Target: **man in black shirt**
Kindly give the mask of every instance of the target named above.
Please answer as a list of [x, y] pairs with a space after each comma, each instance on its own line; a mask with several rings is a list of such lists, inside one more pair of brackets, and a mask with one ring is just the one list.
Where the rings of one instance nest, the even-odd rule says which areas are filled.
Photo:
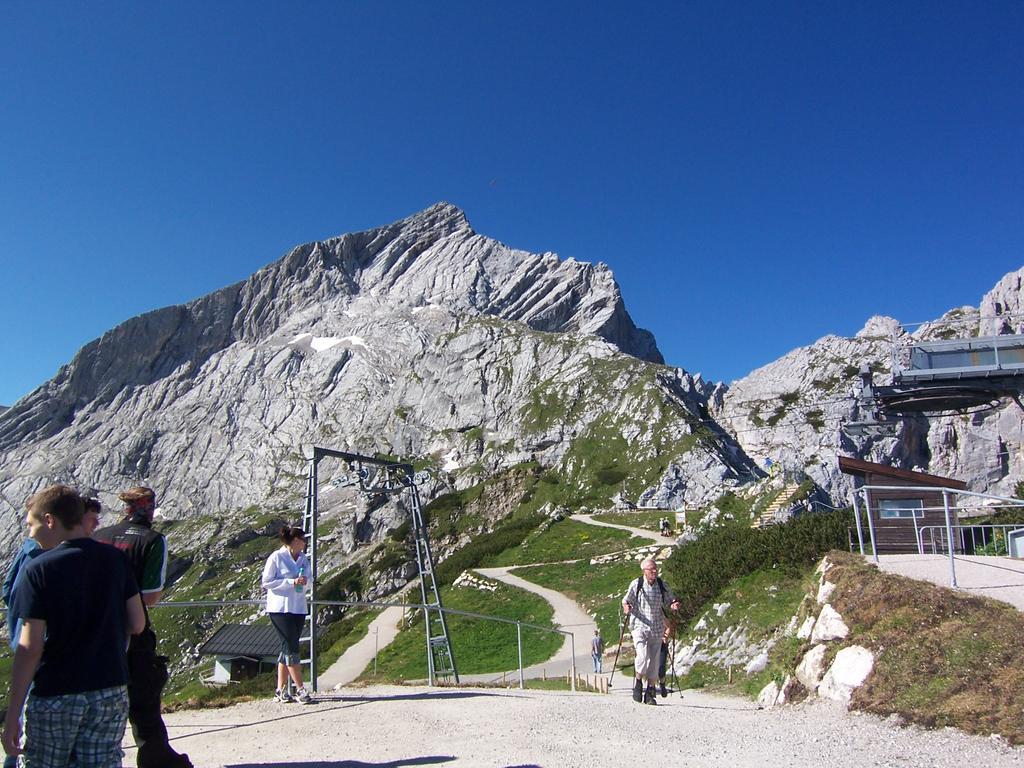
[[[137, 759], [138, 768], [193, 768], [186, 755], [176, 753], [169, 745], [166, 727], [161, 716], [161, 692], [168, 679], [167, 657], [157, 655], [157, 638], [151, 627], [147, 611], [145, 629], [131, 640], [128, 650], [129, 681], [128, 685], [129, 717], [138, 750]], [[121, 523], [95, 531], [94, 538], [112, 545], [125, 553], [138, 583], [144, 605], [148, 607], [159, 602], [165, 586], [167, 551], [165, 537], [152, 528], [156, 497], [152, 488], [134, 487], [121, 493], [119, 497], [125, 504], [125, 518]]]
[[[11, 609], [23, 622], [11, 674], [10, 699], [1, 740], [8, 755], [22, 754], [25, 767], [63, 768], [73, 759], [79, 764], [115, 768], [121, 766], [121, 745], [127, 717], [127, 664], [124, 649], [128, 635], [142, 631], [146, 622], [136, 583], [125, 559], [112, 549], [88, 538], [83, 525], [84, 505], [76, 490], [56, 484], [31, 497], [27, 502], [29, 535], [47, 551], [25, 565]], [[25, 726], [24, 744], [19, 719], [24, 704]]]

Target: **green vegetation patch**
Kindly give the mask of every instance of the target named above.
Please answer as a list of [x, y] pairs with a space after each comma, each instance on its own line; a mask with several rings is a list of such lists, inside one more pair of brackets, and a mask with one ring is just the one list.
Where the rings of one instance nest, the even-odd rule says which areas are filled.
[[319, 652], [318, 661], [318, 668], [322, 671], [327, 670], [347, 649], [366, 636], [369, 626], [377, 615], [374, 610], [352, 610], [340, 620], [332, 623], [325, 628], [319, 636], [317, 643]]
[[[511, 624], [449, 614], [447, 620], [457, 667], [460, 674], [495, 673], [516, 669], [518, 665], [516, 627]], [[446, 588], [442, 590], [442, 601], [445, 607], [527, 622], [543, 626], [552, 626], [552, 609], [549, 603], [536, 595], [493, 581], [496, 589], [493, 593], [469, 587]], [[402, 630], [391, 644], [380, 652], [378, 659], [378, 678], [386, 680], [422, 680], [427, 678], [426, 643], [421, 614], [410, 626]], [[522, 634], [524, 666], [545, 662], [560, 648], [563, 641], [561, 634], [523, 627]], [[371, 679], [364, 671], [363, 680]]]
[[521, 516], [513, 516], [505, 520], [492, 531], [475, 537], [466, 545], [441, 562], [435, 569], [438, 585], [449, 585], [464, 571], [478, 566], [488, 558], [498, 555], [508, 549], [519, 545], [545, 521], [541, 515], [533, 514]]
[[181, 687], [172, 692], [165, 692], [162, 701], [164, 711], [170, 712], [187, 709], [221, 708], [247, 701], [271, 698], [276, 687], [276, 671], [272, 671], [241, 681], [221, 686], [206, 686], [197, 679], [191, 679]]
[[[763, 671], [749, 675], [737, 666], [731, 671], [705, 662], [700, 662], [678, 680], [683, 688], [718, 687], [754, 697], [772, 680], [781, 683], [797, 664], [803, 643], [795, 638], [782, 636], [782, 630], [799, 610], [810, 586], [815, 581], [812, 565], [799, 569], [766, 568], [730, 581], [715, 598], [716, 603], [730, 603], [721, 617], [715, 610], [703, 614], [705, 628], [699, 633], [703, 636], [724, 632], [727, 628], [740, 624], [751, 642], [760, 643], [774, 636], [776, 641], [769, 652], [769, 663]], [[689, 632], [681, 634], [677, 644], [690, 642], [694, 631], [691, 625]]]
[[597, 521], [649, 530], [653, 532], [659, 532], [659, 519], [668, 516], [671, 526], [675, 526], [674, 512], [658, 511], [625, 511], [623, 512], [604, 512], [593, 515], [593, 519]]
[[694, 541], [677, 548], [663, 564], [662, 576], [678, 595], [682, 605], [679, 615], [686, 621], [693, 619], [735, 578], [773, 567], [800, 569], [819, 560], [827, 551], [846, 545], [850, 520], [849, 512], [842, 511], [825, 514], [805, 515], [783, 524], [756, 529], [741, 525], [726, 526], [713, 529]]
[[556, 522], [548, 521], [516, 547], [509, 549], [485, 561], [488, 566], [504, 566], [551, 562], [573, 559], [586, 558], [623, 550], [640, 542], [631, 533], [617, 529], [598, 527], [568, 519]]

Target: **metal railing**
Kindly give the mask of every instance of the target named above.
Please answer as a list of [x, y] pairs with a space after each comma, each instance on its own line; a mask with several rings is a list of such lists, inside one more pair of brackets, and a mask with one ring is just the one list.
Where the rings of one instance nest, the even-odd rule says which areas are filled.
[[[570, 641], [571, 690], [575, 692], [577, 688], [577, 673], [574, 634], [569, 631], [506, 618], [449, 608], [442, 608], [415, 603], [371, 601], [342, 601], [317, 600], [309, 602], [310, 612], [322, 607], [363, 607], [375, 609], [383, 609], [393, 607], [403, 608], [407, 612], [412, 611], [441, 610], [448, 614], [512, 625], [516, 625], [519, 688], [525, 688], [525, 681], [523, 661], [522, 631], [524, 627], [541, 631], [557, 633], [568, 637]], [[220, 601], [164, 601], [150, 607], [149, 610], [165, 608], [220, 608], [244, 606], [264, 607], [266, 600], [222, 600]], [[310, 678], [314, 692], [317, 692], [317, 679], [320, 672], [317, 668], [316, 653], [309, 658], [300, 660], [302, 664], [310, 666]]]
[[[858, 542], [861, 555], [865, 555], [864, 538], [861, 518], [860, 503], [864, 504], [867, 514], [868, 533], [874, 562], [879, 562], [877, 541], [871, 503], [871, 492], [879, 491], [917, 492], [930, 495], [941, 491], [945, 521], [943, 526], [919, 526], [917, 514], [912, 514], [916, 541], [920, 553], [923, 547], [920, 531], [922, 527], [944, 529], [950, 572], [950, 586], [954, 588], [958, 586], [957, 582], [954, 549], [954, 528], [969, 528], [973, 526], [953, 524], [953, 515], [957, 510], [968, 509], [957, 502], [961, 496], [980, 499], [982, 503], [994, 503], [1001, 507], [1024, 507], [1024, 500], [956, 489], [926, 486], [864, 485], [854, 490], [852, 496]], [[1017, 528], [1022, 526], [1011, 526]]]
[[[1014, 524], [962, 524], [952, 526], [954, 538], [959, 544], [959, 551], [964, 554], [979, 555], [1004, 556], [1008, 555], [1008, 532], [1024, 527], [1024, 522]], [[944, 526], [930, 525], [921, 527], [918, 532], [918, 554], [925, 554], [926, 549], [925, 539], [929, 539], [931, 554], [938, 554], [947, 548], [946, 531]]]

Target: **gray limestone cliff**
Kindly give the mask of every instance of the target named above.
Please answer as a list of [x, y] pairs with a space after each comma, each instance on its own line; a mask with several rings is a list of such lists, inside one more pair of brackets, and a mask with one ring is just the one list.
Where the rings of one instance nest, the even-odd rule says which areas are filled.
[[[841, 427], [856, 416], [857, 371], [868, 363], [883, 381], [891, 366], [893, 346], [907, 340], [1021, 331], [1024, 270], [1007, 275], [974, 307], [961, 307], [909, 334], [890, 318], [874, 317], [853, 339], [830, 336], [790, 353], [726, 387], [665, 365], [652, 334], [633, 325], [608, 267], [516, 250], [474, 232], [458, 207], [439, 204], [392, 225], [302, 245], [243, 281], [181, 306], [162, 308], [129, 320], [88, 344], [51, 380], [0, 414], [0, 543], [9, 551], [20, 534], [23, 499], [46, 484], [60, 480], [97, 492], [109, 507], [124, 486], [143, 482], [157, 488], [167, 518], [231, 517], [256, 508], [297, 520], [304, 486], [301, 444], [314, 443], [349, 451], [413, 457], [435, 473], [426, 497], [470, 486], [525, 464], [541, 470], [553, 496], [575, 506], [607, 507], [615, 497], [664, 508], [711, 504], [725, 492], [756, 483], [766, 458], [806, 472], [839, 505], [848, 501], [835, 458], [843, 454], [965, 479], [973, 490], [1009, 493], [1021, 478], [1022, 414], [1011, 404], [978, 415], [907, 419], [888, 437], [850, 437]], [[378, 507], [327, 484], [323, 509], [351, 521], [337, 534], [350, 551], [356, 539], [378, 539], [406, 514], [399, 503]]]
[[[167, 307], [133, 318], [86, 345], [54, 378], [0, 415], [0, 510], [7, 544], [18, 535], [20, 508], [25, 497], [50, 481], [68, 482], [96, 492], [108, 506], [125, 485], [144, 482], [159, 490], [163, 514], [173, 518], [205, 513], [222, 514], [258, 505], [295, 515], [302, 487], [300, 445], [313, 442], [363, 453], [377, 452], [425, 458], [450, 487], [465, 487], [494, 472], [531, 460], [557, 468], [582, 490], [595, 471], [613, 478], [617, 461], [641, 466], [630, 483], [653, 482], [675, 459], [712, 477], [733, 480], [746, 459], [728, 435], [703, 425], [706, 386], [679, 369], [666, 368], [651, 334], [633, 325], [608, 267], [514, 250], [474, 232], [460, 209], [442, 203], [395, 224], [300, 246], [246, 280], [182, 306]], [[704, 497], [713, 490], [704, 478], [691, 477], [679, 496]], [[697, 445], [704, 452], [695, 464], [687, 457]]]

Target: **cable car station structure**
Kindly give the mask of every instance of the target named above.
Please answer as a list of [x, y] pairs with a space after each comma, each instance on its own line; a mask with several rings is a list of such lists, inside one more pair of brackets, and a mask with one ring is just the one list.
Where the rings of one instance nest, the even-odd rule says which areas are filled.
[[846, 424], [844, 430], [854, 434], [891, 431], [899, 419], [920, 415], [985, 411], [997, 407], [1004, 398], [1012, 399], [1024, 411], [1020, 397], [1024, 387], [1024, 335], [1003, 335], [952, 340], [918, 341], [894, 347], [891, 385], [875, 385], [869, 366], [861, 368], [860, 408], [868, 418]]

